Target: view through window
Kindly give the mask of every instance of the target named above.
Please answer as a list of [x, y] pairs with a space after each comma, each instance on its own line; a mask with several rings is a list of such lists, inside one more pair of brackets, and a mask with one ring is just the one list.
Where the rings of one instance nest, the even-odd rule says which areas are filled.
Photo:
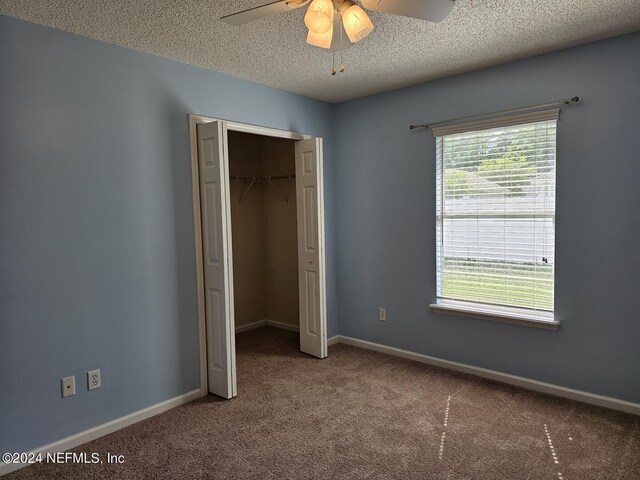
[[490, 311], [518, 311], [552, 321], [554, 308], [556, 133], [557, 118], [541, 121], [437, 135], [437, 288], [438, 302], [473, 306]]

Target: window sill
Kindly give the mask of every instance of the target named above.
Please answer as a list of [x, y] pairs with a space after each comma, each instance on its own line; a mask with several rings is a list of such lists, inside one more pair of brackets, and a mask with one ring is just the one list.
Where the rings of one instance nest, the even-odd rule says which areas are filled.
[[436, 313], [474, 318], [493, 321], [510, 324], [550, 330], [557, 330], [560, 325], [560, 321], [552, 320], [539, 319], [522, 315], [499, 312], [490, 312], [465, 306], [452, 305], [446, 304], [430, 304], [429, 308]]

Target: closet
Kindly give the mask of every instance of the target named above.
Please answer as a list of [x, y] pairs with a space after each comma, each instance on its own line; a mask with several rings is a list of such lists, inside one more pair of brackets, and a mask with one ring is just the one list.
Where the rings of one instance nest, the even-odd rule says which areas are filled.
[[267, 325], [297, 331], [300, 323], [299, 304], [298, 239], [297, 222], [295, 144], [294, 140], [230, 131], [228, 137], [229, 180], [232, 239], [234, 313], [236, 333]]
[[[194, 221], [200, 349], [201, 389], [228, 399], [237, 396], [235, 333], [266, 325], [298, 331], [299, 351], [320, 359], [328, 357], [323, 168], [323, 139], [310, 135], [200, 116], [189, 115], [193, 183]], [[266, 345], [276, 332], [272, 330], [262, 337], [259, 330], [250, 340], [263, 339]]]

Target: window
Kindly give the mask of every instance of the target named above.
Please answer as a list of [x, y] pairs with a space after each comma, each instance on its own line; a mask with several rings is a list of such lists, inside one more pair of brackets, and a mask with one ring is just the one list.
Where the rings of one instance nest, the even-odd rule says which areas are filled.
[[553, 315], [554, 307], [556, 132], [558, 109], [530, 114], [436, 128], [437, 192], [437, 304], [431, 307], [498, 317], [556, 324]]

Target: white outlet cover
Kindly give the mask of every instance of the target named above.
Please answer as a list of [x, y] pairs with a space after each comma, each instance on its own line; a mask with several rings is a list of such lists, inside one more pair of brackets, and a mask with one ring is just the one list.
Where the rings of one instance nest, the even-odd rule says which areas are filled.
[[96, 370], [90, 371], [87, 372], [87, 384], [88, 390], [93, 390], [101, 387], [101, 375], [100, 368]]
[[68, 376], [70, 377], [65, 377], [61, 379], [61, 389], [62, 399], [76, 394], [75, 385], [75, 376]]
[[387, 315], [386, 308], [379, 308], [379, 320], [382, 321], [386, 321], [387, 319]]

